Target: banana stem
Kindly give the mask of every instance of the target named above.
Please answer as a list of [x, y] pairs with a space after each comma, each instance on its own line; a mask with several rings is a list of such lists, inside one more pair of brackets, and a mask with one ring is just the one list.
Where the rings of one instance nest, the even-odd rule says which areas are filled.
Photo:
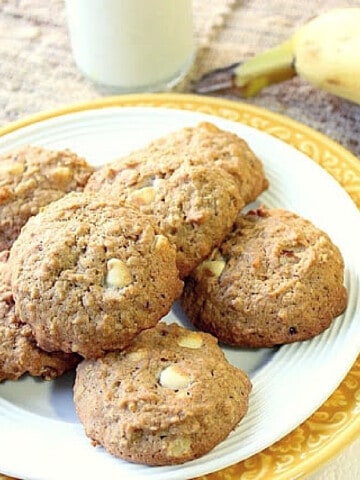
[[241, 90], [243, 97], [250, 97], [255, 95], [266, 86], [284, 81], [295, 76], [296, 72], [294, 65], [294, 55], [292, 38], [291, 39], [271, 49], [259, 54], [238, 66], [234, 72], [234, 84]]

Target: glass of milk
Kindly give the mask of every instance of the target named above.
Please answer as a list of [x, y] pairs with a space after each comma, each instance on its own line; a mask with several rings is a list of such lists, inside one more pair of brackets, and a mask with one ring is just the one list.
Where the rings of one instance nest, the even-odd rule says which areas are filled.
[[180, 81], [190, 68], [194, 58], [194, 45], [191, 0], [66, 0], [66, 8], [70, 38], [75, 62], [82, 73], [109, 93], [123, 93], [167, 90]]

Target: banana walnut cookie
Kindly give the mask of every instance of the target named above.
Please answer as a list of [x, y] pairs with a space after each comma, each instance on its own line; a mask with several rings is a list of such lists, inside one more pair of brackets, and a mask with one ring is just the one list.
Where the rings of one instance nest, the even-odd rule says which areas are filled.
[[30, 217], [38, 213], [41, 208], [51, 202], [58, 199], [70, 191], [82, 191], [90, 175], [94, 172], [94, 168], [88, 164], [86, 160], [67, 149], [62, 151], [49, 150], [38, 146], [25, 145], [0, 155], [0, 251], [9, 249], [19, 234], [22, 227]]
[[183, 284], [178, 275], [175, 247], [159, 232], [149, 217], [145, 216], [136, 208], [107, 199], [78, 193], [71, 193], [50, 204], [26, 223], [11, 250], [9, 261], [11, 272], [11, 281], [17, 315], [22, 322], [29, 324], [40, 347], [48, 351], [76, 352], [85, 357], [99, 357], [107, 351], [126, 347], [141, 330], [152, 327], [170, 310], [174, 300], [180, 296]]
[[81, 357], [75, 354], [68, 354], [61, 352], [47, 352], [39, 348], [32, 333], [30, 326], [19, 321], [15, 313], [15, 307], [10, 285], [8, 263], [7, 263], [9, 252], [5, 251], [0, 253], [0, 381], [7, 380], [17, 380], [23, 375], [27, 373], [33, 376], [40, 377], [50, 380], [60, 376], [67, 371], [74, 368], [80, 360]]
[[190, 331], [176, 324], [168, 325], [161, 322], [156, 326], [140, 333], [125, 350], [110, 353], [96, 360], [83, 360], [77, 369], [74, 391], [74, 399], [77, 412], [87, 434], [95, 444], [101, 445], [110, 453], [128, 461], [151, 465], [163, 465], [180, 464], [204, 455], [227, 437], [247, 412], [251, 383], [246, 373], [228, 363], [215, 337], [205, 333]]
[[155, 140], [145, 147], [110, 163], [97, 170], [90, 178], [86, 188], [86, 192], [112, 195], [122, 201], [127, 201], [135, 205], [144, 213], [154, 216], [162, 232], [177, 248], [177, 263], [181, 278], [186, 277], [215, 247], [219, 245], [233, 224], [239, 211], [248, 203], [254, 200], [268, 185], [262, 164], [243, 139], [230, 132], [224, 131], [212, 124], [203, 122], [194, 127], [187, 127]]
[[187, 279], [181, 303], [188, 317], [195, 326], [214, 335], [222, 342], [233, 345], [248, 347], [269, 347], [308, 339], [320, 333], [329, 327], [333, 319], [343, 312], [347, 304], [347, 292], [344, 284], [344, 265], [342, 255], [327, 234], [315, 227], [311, 222], [285, 210], [260, 208], [239, 216], [232, 231], [219, 248], [214, 250], [209, 258], [202, 262]]

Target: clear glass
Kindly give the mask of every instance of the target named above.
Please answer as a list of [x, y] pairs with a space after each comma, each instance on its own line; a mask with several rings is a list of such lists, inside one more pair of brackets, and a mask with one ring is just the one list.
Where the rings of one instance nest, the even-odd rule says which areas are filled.
[[180, 81], [190, 68], [194, 57], [194, 45], [191, 0], [66, 0], [66, 7], [70, 40], [75, 61], [81, 72], [103, 89], [111, 93], [125, 93], [147, 91], [159, 91], [168, 89]]

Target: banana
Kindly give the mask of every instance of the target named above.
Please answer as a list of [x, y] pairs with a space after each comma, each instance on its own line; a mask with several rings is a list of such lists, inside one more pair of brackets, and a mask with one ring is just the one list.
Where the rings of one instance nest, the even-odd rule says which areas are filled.
[[263, 52], [242, 63], [232, 65], [209, 73], [200, 80], [197, 91], [203, 93], [229, 89], [234, 90], [244, 97], [250, 97], [255, 95], [264, 88], [272, 84], [281, 82], [298, 75], [317, 87], [360, 105], [360, 8], [353, 8], [338, 8], [322, 14], [305, 24], [296, 31], [291, 38], [271, 49]]
[[268, 85], [299, 75], [315, 86], [338, 96], [360, 104], [360, 8], [342, 8], [332, 10], [315, 18], [298, 29], [290, 39], [272, 49], [266, 51], [239, 65], [234, 71], [234, 84], [243, 91], [244, 96], [252, 96]]

